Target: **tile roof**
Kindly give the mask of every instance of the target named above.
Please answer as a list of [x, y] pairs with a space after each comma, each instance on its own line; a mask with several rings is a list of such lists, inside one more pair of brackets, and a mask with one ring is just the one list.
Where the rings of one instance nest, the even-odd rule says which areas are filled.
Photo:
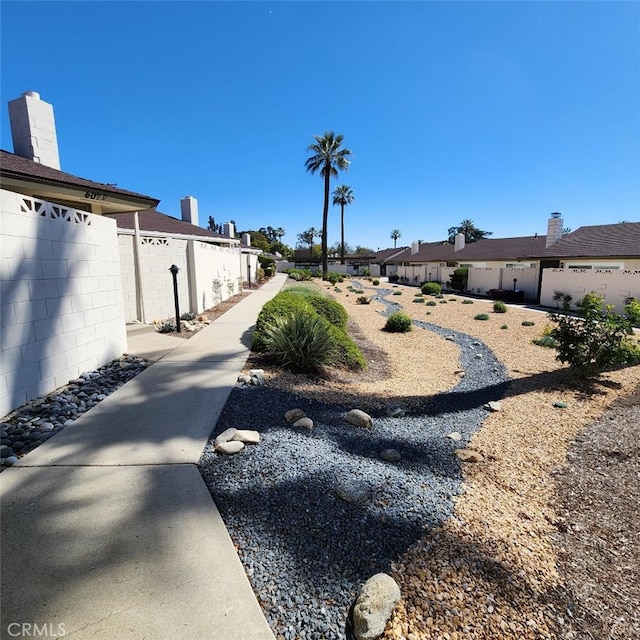
[[564, 236], [549, 247], [536, 252], [527, 254], [527, 257], [540, 258], [591, 257], [633, 256], [640, 257], [640, 222], [623, 223], [603, 225], [583, 226]]
[[[230, 240], [228, 237], [208, 230], [175, 218], [154, 209], [149, 209], [138, 212], [139, 225], [140, 231], [152, 231], [170, 234], [176, 234], [194, 236], [200, 236], [214, 240], [219, 240], [223, 239]], [[115, 220], [118, 228], [134, 230], [134, 220], [135, 212], [125, 212], [123, 213], [115, 213], [103, 214], [104, 217], [108, 217]]]
[[486, 239], [482, 239], [472, 243], [467, 243], [464, 248], [456, 252], [454, 245], [447, 242], [421, 243], [418, 253], [411, 255], [410, 248], [396, 259], [400, 262], [419, 263], [448, 261], [452, 262], [504, 260], [515, 260], [528, 256], [532, 253], [543, 249], [546, 241], [546, 236], [526, 236], [525, 237]]
[[58, 170], [0, 149], [0, 174], [4, 177], [10, 177], [48, 185], [97, 190], [117, 196], [143, 201], [146, 205], [156, 206], [159, 200], [146, 195], [122, 189], [115, 186], [86, 179], [67, 173]]

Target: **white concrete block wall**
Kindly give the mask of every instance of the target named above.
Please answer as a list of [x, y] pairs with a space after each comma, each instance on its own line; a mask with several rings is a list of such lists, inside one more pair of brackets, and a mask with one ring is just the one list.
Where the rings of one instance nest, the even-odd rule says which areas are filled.
[[119, 234], [118, 241], [120, 257], [120, 261], [122, 288], [125, 318], [127, 322], [132, 322], [142, 319], [138, 317], [137, 292], [137, 288], [135, 274], [134, 251], [134, 236]]
[[467, 291], [474, 294], [483, 295], [487, 295], [488, 290], [496, 288], [500, 288], [500, 268], [469, 268], [468, 272]]
[[557, 304], [553, 297], [556, 291], [571, 295], [573, 299], [572, 308], [575, 308], [575, 303], [592, 291], [596, 293], [604, 299], [606, 304], [613, 305], [616, 312], [623, 314], [626, 299], [630, 297], [640, 298], [640, 270], [594, 270], [556, 269], [548, 268], [543, 270], [540, 303], [545, 306], [555, 308]]
[[175, 264], [179, 270], [177, 277], [180, 314], [189, 311], [189, 280], [187, 266], [187, 241], [173, 238], [164, 238], [148, 237], [141, 233], [140, 256], [140, 264], [145, 313], [147, 322], [170, 319], [175, 317], [175, 309], [173, 287], [173, 278], [169, 268]]
[[29, 400], [54, 390], [85, 371], [92, 370], [121, 355], [127, 348], [116, 228], [115, 221], [1, 190], [0, 209], [0, 240], [2, 245], [0, 267], [0, 417]]
[[[195, 241], [191, 241], [190, 254], [192, 258], [191, 262], [193, 270], [191, 304], [191, 311], [198, 313], [210, 308], [241, 291], [242, 282], [245, 278], [243, 272], [246, 267], [246, 258], [236, 249], [232, 249]], [[255, 266], [251, 273], [255, 276]], [[214, 280], [218, 283], [214, 290]]]

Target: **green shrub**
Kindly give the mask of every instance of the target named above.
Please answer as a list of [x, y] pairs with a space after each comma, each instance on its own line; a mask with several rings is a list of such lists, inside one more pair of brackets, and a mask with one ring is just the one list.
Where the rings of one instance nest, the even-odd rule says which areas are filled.
[[550, 335], [543, 335], [542, 337], [533, 339], [531, 342], [535, 345], [540, 346], [547, 348], [557, 348], [559, 344], [557, 340]]
[[505, 324], [504, 324], [499, 328], [503, 330], [509, 329], [507, 328], [509, 327]]
[[427, 307], [428, 306], [437, 306], [437, 302], [434, 300], [430, 300], [426, 302]]
[[447, 300], [443, 299], [444, 300], [440, 300], [439, 303], [442, 304], [447, 304]]
[[343, 290], [337, 287], [334, 287], [334, 292], [337, 293], [341, 293], [342, 291]]
[[195, 320], [196, 314], [192, 312], [184, 312], [180, 317], [180, 319], [186, 321], [190, 321]]
[[549, 335], [557, 341], [557, 360], [566, 363], [582, 377], [587, 378], [596, 376], [603, 371], [618, 366], [625, 366], [640, 363], [640, 347], [628, 337], [633, 331], [628, 318], [615, 313], [611, 305], [603, 306], [603, 300], [592, 292], [576, 303], [579, 313], [578, 317], [555, 312], [548, 315], [556, 325]]
[[425, 303], [425, 299], [421, 297], [417, 297], [413, 299], [414, 304], [415, 303]]
[[370, 304], [371, 301], [369, 297], [365, 296], [359, 296], [356, 300], [356, 304], [362, 304], [366, 305]]
[[636, 298], [628, 298], [624, 307], [624, 311], [625, 315], [631, 324], [635, 327], [640, 327], [640, 300]]
[[364, 294], [364, 290], [360, 289], [355, 289], [353, 292], [356, 294]]
[[426, 282], [422, 285], [421, 290], [424, 295], [437, 295], [441, 294], [442, 287], [439, 283], [435, 282]]
[[397, 290], [395, 291], [394, 291], [392, 295], [397, 296], [402, 295], [402, 291], [398, 290]]
[[535, 322], [531, 321], [522, 321], [521, 326], [525, 326], [527, 327], [531, 326], [535, 326]]
[[331, 330], [331, 326], [327, 320], [320, 316], [299, 308], [289, 315], [278, 317], [264, 332], [264, 340], [265, 350], [275, 361], [284, 366], [303, 371], [316, 371], [335, 359], [336, 347]]
[[498, 300], [493, 303], [493, 311], [496, 313], [506, 313], [507, 311], [507, 305], [502, 301]]
[[176, 326], [174, 322], [170, 321], [163, 321], [157, 325], [157, 331], [160, 333], [171, 333], [176, 332]]
[[327, 319], [331, 324], [342, 328], [346, 328], [348, 316], [347, 311], [339, 302], [328, 297], [316, 294], [307, 296], [306, 299], [320, 315]]
[[330, 325], [329, 328], [332, 341], [335, 347], [334, 359], [332, 364], [340, 365], [351, 370], [363, 370], [367, 368], [366, 362], [361, 351], [347, 333], [338, 327]]
[[296, 294], [293, 288], [281, 292], [264, 305], [258, 316], [253, 336], [253, 349], [256, 351], [265, 351], [266, 347], [265, 336], [265, 332], [269, 327], [274, 325], [277, 319], [292, 315], [296, 312], [301, 310], [311, 314], [316, 314], [315, 310], [306, 300], [307, 296]]
[[324, 279], [334, 285], [345, 280], [343, 274], [336, 272], [328, 272], [325, 277]]
[[485, 321], [489, 320], [489, 315], [485, 313], [480, 313], [482, 314], [478, 314], [473, 318], [476, 320]]
[[390, 332], [408, 332], [412, 330], [412, 319], [406, 314], [400, 311], [398, 311], [393, 313], [389, 316], [385, 325], [384, 330]]
[[462, 304], [474, 304], [474, 301], [469, 299], [463, 299], [462, 302]]
[[372, 282], [372, 283], [374, 286], [378, 286], [380, 284], [380, 280], [376, 279], [375, 278]]
[[295, 268], [290, 268], [285, 271], [288, 273], [289, 277], [297, 281], [308, 281], [312, 279], [312, 274], [310, 270], [306, 270]]

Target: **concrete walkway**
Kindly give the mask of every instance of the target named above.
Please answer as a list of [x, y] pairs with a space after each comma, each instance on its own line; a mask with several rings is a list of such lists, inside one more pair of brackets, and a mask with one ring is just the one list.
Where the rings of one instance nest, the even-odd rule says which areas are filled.
[[80, 639], [146, 638], [167, 639], [274, 640], [217, 509], [195, 467], [250, 351], [252, 329], [261, 307], [283, 286], [286, 276], [278, 275], [187, 341], [137, 330], [130, 333], [129, 352], [159, 360], [68, 427], [0, 474], [2, 509], [2, 637], [20, 637], [21, 624], [46, 625], [48, 635]]

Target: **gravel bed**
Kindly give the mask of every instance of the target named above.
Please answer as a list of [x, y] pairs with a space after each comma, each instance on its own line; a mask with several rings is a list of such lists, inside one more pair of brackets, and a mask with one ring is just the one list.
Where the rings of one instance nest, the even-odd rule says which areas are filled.
[[[505, 370], [485, 344], [466, 334], [416, 320], [417, 325], [453, 341], [459, 347], [461, 368], [466, 373], [452, 390], [434, 395], [399, 418], [390, 418], [382, 410], [374, 415], [374, 426], [368, 431], [344, 423], [343, 414], [356, 406], [312, 400], [278, 388], [237, 386], [232, 392], [199, 464], [201, 472], [221, 513], [263, 610], [277, 638], [342, 638], [348, 610], [361, 584], [378, 571], [391, 572], [391, 563], [423, 536], [425, 530], [439, 526], [453, 513], [453, 498], [461, 492], [461, 469], [453, 450], [464, 446], [488, 414], [483, 404], [501, 398], [508, 382]], [[259, 430], [262, 441], [235, 456], [222, 456], [212, 450], [215, 435], [230, 427]], [[371, 498], [362, 504], [349, 504], [336, 495], [336, 488], [355, 481], [369, 489]], [[284, 412], [299, 406], [314, 422], [313, 432], [299, 430], [284, 423]], [[398, 463], [385, 462], [379, 453], [392, 447], [402, 455]], [[452, 431], [462, 434], [460, 443], [447, 437]], [[389, 290], [376, 292], [382, 303]], [[396, 307], [388, 302], [388, 313]]]
[[65, 386], [47, 395], [31, 401], [15, 410], [3, 418], [0, 424], [0, 471], [14, 464], [21, 458], [59, 432], [120, 387], [147, 368], [151, 363], [141, 358], [127, 354], [92, 372], [85, 372]]

